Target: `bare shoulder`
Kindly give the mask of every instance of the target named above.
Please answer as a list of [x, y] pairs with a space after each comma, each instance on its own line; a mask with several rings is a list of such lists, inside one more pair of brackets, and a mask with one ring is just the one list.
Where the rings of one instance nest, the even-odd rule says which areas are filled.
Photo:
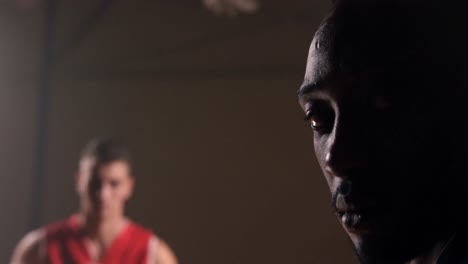
[[177, 264], [178, 262], [176, 257], [174, 253], [167, 243], [161, 239], [155, 236], [154, 235], [151, 239], [150, 244], [150, 250], [153, 252], [155, 261], [152, 263], [161, 264]]
[[30, 232], [23, 237], [17, 245], [13, 253], [12, 258], [10, 264], [39, 264], [46, 263], [45, 237], [45, 232], [42, 228], [34, 231]]

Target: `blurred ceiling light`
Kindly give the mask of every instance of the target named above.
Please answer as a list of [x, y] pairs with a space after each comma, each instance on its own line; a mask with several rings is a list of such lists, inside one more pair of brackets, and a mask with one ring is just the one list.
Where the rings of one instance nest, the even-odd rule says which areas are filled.
[[255, 13], [259, 8], [259, 0], [202, 0], [203, 4], [216, 15], [223, 16], [234, 17], [239, 14], [243, 13], [250, 14]]

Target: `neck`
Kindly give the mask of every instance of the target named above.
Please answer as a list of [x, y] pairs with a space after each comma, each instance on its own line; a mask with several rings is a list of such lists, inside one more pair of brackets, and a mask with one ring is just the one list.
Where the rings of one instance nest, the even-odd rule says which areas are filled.
[[104, 243], [111, 241], [117, 236], [127, 223], [127, 219], [122, 215], [104, 218], [98, 218], [88, 215], [84, 214], [80, 214], [79, 218], [79, 222], [83, 229], [87, 237], [91, 240], [100, 241]]
[[446, 239], [443, 239], [437, 242], [430, 250], [408, 262], [407, 264], [437, 264], [439, 258], [450, 243], [453, 237], [453, 236]]

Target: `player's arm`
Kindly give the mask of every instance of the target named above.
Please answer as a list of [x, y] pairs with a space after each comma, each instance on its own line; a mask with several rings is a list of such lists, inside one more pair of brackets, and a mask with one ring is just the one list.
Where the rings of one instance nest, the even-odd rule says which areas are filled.
[[175, 255], [168, 245], [164, 241], [153, 236], [150, 241], [150, 258], [149, 264], [176, 264], [178, 263], [177, 259]]
[[10, 264], [47, 264], [45, 242], [45, 235], [43, 230], [39, 229], [29, 233], [19, 242], [14, 251], [11, 259]]

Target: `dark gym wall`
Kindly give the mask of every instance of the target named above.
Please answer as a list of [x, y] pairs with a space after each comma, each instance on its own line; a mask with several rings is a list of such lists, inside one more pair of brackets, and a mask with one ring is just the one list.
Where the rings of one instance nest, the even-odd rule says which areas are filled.
[[[294, 1], [287, 5], [282, 1], [268, 1], [257, 14], [228, 19], [213, 16], [198, 3], [177, 4], [166, 1], [114, 1], [111, 7], [96, 18], [89, 28], [82, 24], [83, 18], [93, 18], [96, 1], [61, 1], [58, 9], [56, 45], [59, 56], [50, 86], [51, 90], [47, 129], [46, 170], [40, 205], [35, 205], [31, 196], [37, 112], [37, 81], [33, 66], [38, 66], [41, 49], [31, 44], [23, 48], [31, 53], [24, 65], [30, 65], [32, 78], [7, 84], [2, 92], [2, 111], [0, 116], [13, 120], [5, 123], [8, 133], [1, 138], [5, 160], [4, 165], [2, 208], [11, 212], [3, 218], [4, 226], [12, 226], [0, 240], [1, 261], [7, 261], [13, 246], [29, 227], [30, 210], [34, 206], [41, 208], [41, 224], [63, 218], [76, 211], [77, 203], [74, 191], [73, 178], [79, 151], [87, 140], [95, 136], [115, 136], [125, 141], [133, 152], [135, 176], [137, 180], [135, 196], [129, 203], [128, 216], [152, 229], [172, 246], [182, 263], [206, 264], [211, 263], [233, 264], [238, 263], [355, 263], [344, 234], [331, 212], [328, 190], [314, 158], [311, 132], [296, 101], [295, 92], [301, 83], [309, 41], [328, 6], [326, 2]], [[37, 22], [18, 30], [30, 33], [36, 44], [40, 43], [44, 9], [40, 5], [20, 12], [35, 14]], [[10, 18], [13, 24], [26, 23], [24, 18]], [[86, 33], [82, 37], [76, 30], [82, 27]], [[17, 36], [15, 43], [23, 41]]]

